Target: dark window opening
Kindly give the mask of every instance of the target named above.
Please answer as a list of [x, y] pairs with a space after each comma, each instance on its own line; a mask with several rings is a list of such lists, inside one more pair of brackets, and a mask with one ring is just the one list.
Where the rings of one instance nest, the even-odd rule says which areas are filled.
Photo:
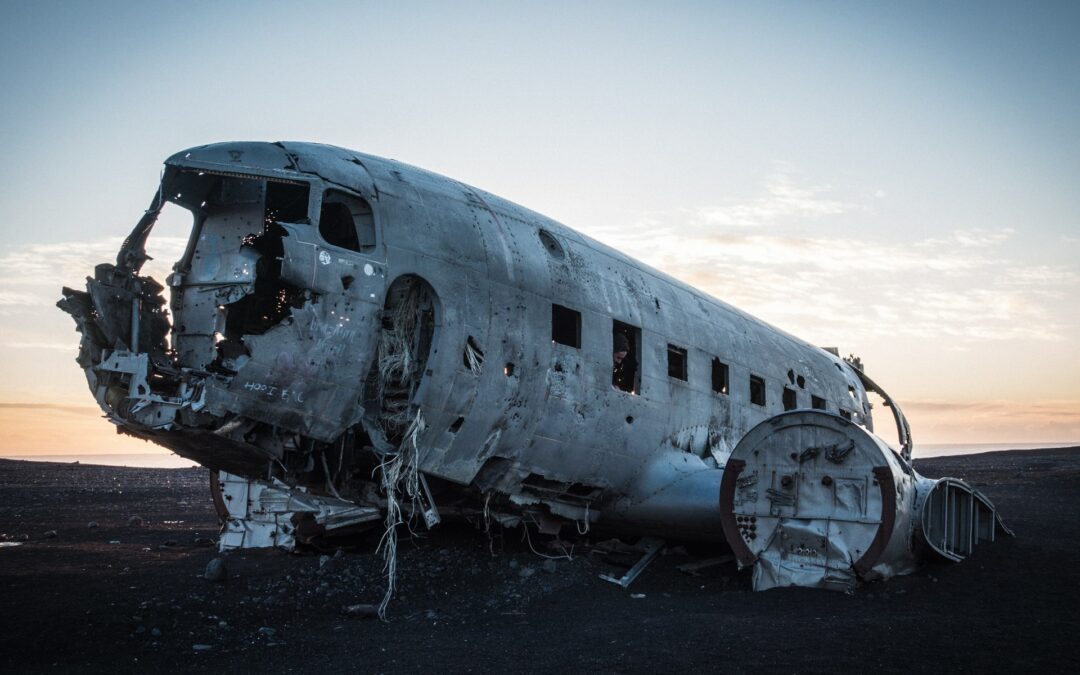
[[805, 388], [805, 379], [802, 375], [798, 375], [796, 379], [797, 379], [797, 385], [801, 388]]
[[851, 420], [852, 418], [852, 414], [849, 410], [841, 409], [840, 408], [839, 413], [844, 419]]
[[749, 380], [750, 388], [750, 402], [756, 405], [766, 406], [766, 396], [765, 383], [764, 379], [758, 376], [751, 375]]
[[580, 349], [581, 343], [581, 316], [579, 312], [557, 304], [552, 304], [552, 341], [561, 344]]
[[687, 349], [670, 344], [668, 344], [667, 355], [668, 353], [668, 376], [677, 379], [684, 381], [688, 381], [687, 362]]
[[465, 421], [464, 417], [459, 416], [449, 427], [449, 432], [456, 434], [460, 429]]
[[729, 392], [729, 366], [715, 357], [712, 361], [712, 389], [714, 392], [727, 395]]
[[329, 244], [357, 252], [368, 252], [375, 248], [375, 231], [372, 211], [366, 200], [337, 190], [328, 190], [324, 195], [319, 222], [319, 232], [323, 239]]
[[794, 410], [797, 406], [797, 398], [796, 391], [787, 387], [783, 387], [783, 402], [784, 410]]
[[514, 376], [515, 371], [515, 364], [511, 362], [507, 362], [504, 368], [504, 374], [508, 377]]
[[794, 371], [790, 369], [787, 373], [787, 376], [791, 384], [795, 384], [796, 380]]
[[826, 410], [826, 403], [825, 399], [816, 395], [811, 395], [811, 404], [813, 409]]
[[264, 215], [265, 224], [268, 228], [276, 222], [299, 223], [310, 223], [308, 216], [309, 187], [305, 184], [301, 185], [268, 181], [266, 185], [266, 191]]
[[614, 388], [634, 394], [638, 392], [640, 383], [639, 370], [639, 361], [641, 337], [640, 328], [618, 321], [613, 319], [612, 342], [613, 363], [612, 378], [612, 384]]

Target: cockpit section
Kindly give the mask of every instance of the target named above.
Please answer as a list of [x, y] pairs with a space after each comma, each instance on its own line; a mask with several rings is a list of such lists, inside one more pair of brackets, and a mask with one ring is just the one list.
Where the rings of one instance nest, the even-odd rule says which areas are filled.
[[[298, 480], [305, 474], [321, 483], [349, 455], [344, 446], [315, 462], [328, 446], [352, 442], [363, 412], [361, 405], [382, 325], [380, 314], [387, 290], [386, 268], [377, 232], [376, 194], [370, 178], [359, 164], [306, 166], [282, 144], [241, 143], [197, 148], [168, 159], [157, 194], [119, 251], [116, 263], [99, 265], [85, 292], [65, 288], [59, 306], [73, 316], [83, 337], [79, 360], [101, 407], [123, 432], [151, 439], [205, 465], [245, 473], [255, 464], [270, 462]], [[161, 209], [170, 202], [191, 212], [191, 231], [184, 251], [163, 284], [139, 273], [148, 257], [145, 248]]]

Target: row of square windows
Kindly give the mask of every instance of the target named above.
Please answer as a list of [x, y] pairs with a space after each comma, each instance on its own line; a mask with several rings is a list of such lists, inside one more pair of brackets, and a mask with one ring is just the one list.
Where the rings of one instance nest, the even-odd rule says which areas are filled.
[[[578, 311], [552, 303], [552, 342], [575, 348], [581, 348], [581, 315]], [[667, 361], [668, 377], [682, 381], [689, 381], [687, 348], [668, 343], [667, 348]], [[729, 365], [713, 357], [711, 364], [711, 388], [714, 393], [729, 395]], [[635, 356], [640, 339], [640, 328], [613, 319], [613, 345], [619, 333], [627, 337], [628, 353]], [[766, 384], [763, 377], [749, 374], [749, 399], [752, 404], [764, 407], [766, 403]], [[798, 407], [796, 390], [784, 385], [782, 399], [784, 410], [792, 410]], [[628, 391], [636, 391], [638, 379], [635, 374], [627, 383], [620, 384], [617, 377], [614, 386]], [[811, 408], [823, 410], [827, 409], [825, 398], [811, 394]], [[800, 376], [798, 380], [800, 388], [804, 386], [805, 380]], [[848, 418], [851, 414], [841, 408], [841, 414]]]

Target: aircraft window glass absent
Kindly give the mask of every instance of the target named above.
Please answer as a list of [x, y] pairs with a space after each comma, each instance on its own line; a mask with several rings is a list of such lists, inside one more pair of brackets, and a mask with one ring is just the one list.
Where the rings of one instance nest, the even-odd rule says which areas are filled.
[[276, 222], [299, 223], [309, 223], [308, 212], [309, 188], [307, 184], [301, 185], [268, 181], [266, 185], [266, 192], [264, 214], [265, 224], [268, 228]]
[[722, 362], [717, 358], [712, 358], [712, 389], [714, 392], [726, 395], [729, 393], [729, 369], [728, 365]]
[[811, 395], [811, 405], [813, 409], [826, 410], [826, 403], [825, 399], [816, 395]]
[[750, 390], [750, 402], [756, 405], [766, 406], [766, 395], [765, 382], [763, 378], [755, 375], [751, 375], [749, 380]]
[[358, 252], [371, 252], [375, 247], [375, 231], [373, 215], [370, 205], [362, 198], [335, 190], [327, 190], [324, 196], [319, 221], [319, 233], [326, 242], [332, 245]]
[[844, 418], [848, 420], [852, 420], [852, 413], [849, 411], [841, 408], [838, 413]]
[[576, 348], [581, 348], [581, 315], [578, 311], [552, 303], [552, 342], [561, 344]]
[[668, 343], [668, 373], [669, 377], [684, 381], [688, 381], [687, 362], [687, 350], [683, 348]]
[[638, 393], [640, 384], [639, 367], [640, 345], [641, 341], [639, 328], [613, 319], [612, 342], [613, 360], [612, 387], [633, 394]]
[[783, 402], [784, 410], [794, 410], [797, 406], [797, 398], [796, 391], [788, 387], [783, 387]]

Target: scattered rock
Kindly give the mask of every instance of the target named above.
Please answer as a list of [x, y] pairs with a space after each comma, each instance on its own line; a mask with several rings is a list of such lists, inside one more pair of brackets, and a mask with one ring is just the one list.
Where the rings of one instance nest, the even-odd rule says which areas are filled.
[[320, 569], [324, 568], [328, 564], [329, 564], [332, 558], [328, 555], [322, 555], [319, 557], [319, 561], [318, 565]]
[[511, 569], [515, 569], [518, 567], [518, 563], [516, 559], [511, 559], [508, 564], [508, 565]]
[[140, 635], [144, 634], [147, 630], [145, 626], [141, 625], [139, 625], [135, 630], [135, 634]]
[[205, 579], [212, 582], [222, 582], [226, 580], [228, 575], [223, 558], [213, 558], [207, 565], [204, 574]]
[[545, 559], [541, 565], [542, 570], [547, 573], [552, 574], [557, 571], [557, 564], [555, 560], [551, 559]]
[[263, 626], [258, 629], [257, 633], [266, 637], [272, 637], [276, 634], [276, 630], [274, 628]]
[[168, 539], [163, 542], [164, 547], [171, 547], [176, 546], [178, 542], [176, 540], [172, 539]]
[[129, 527], [138, 527], [143, 525], [143, 519], [138, 516], [131, 516], [127, 523]]
[[156, 627], [151, 629], [150, 634], [154, 637], [159, 637], [162, 635], [162, 631]]
[[118, 545], [122, 543], [118, 540], [110, 540], [108, 543], [111, 545]]
[[342, 614], [350, 617], [363, 618], [373, 618], [378, 616], [378, 607], [371, 604], [354, 604], [342, 607]]
[[213, 539], [206, 537], [198, 537], [194, 540], [194, 544], [198, 546], [207, 547], [213, 545], [214, 541]]
[[90, 521], [87, 525], [88, 529], [96, 529], [100, 526], [99, 525], [97, 521]]
[[197, 644], [192, 644], [192, 649], [195, 651], [206, 651], [210, 650], [213, 646], [206, 644]]
[[530, 566], [526, 566], [521, 569], [519, 573], [519, 577], [524, 578], [529, 578], [535, 574], [535, 569]]
[[647, 596], [643, 593], [631, 593], [630, 596], [633, 599], [642, 599], [646, 597]]
[[55, 538], [58, 536], [56, 530], [49, 530], [43, 533], [44, 538], [49, 539]]

